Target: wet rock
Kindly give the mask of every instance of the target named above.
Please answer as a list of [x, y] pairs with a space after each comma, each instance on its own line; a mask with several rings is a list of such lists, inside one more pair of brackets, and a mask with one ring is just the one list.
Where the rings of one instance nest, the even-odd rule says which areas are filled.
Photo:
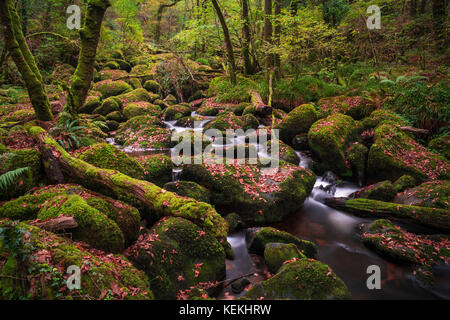
[[222, 246], [215, 237], [191, 222], [182, 218], [171, 217], [162, 219], [154, 226], [150, 232], [140, 237], [136, 243], [126, 250], [125, 254], [134, 264], [145, 272], [152, 281], [152, 288], [157, 299], [175, 299], [181, 290], [185, 290], [200, 283], [220, 281], [225, 277], [225, 253]]
[[295, 150], [303, 151], [309, 149], [309, 146], [307, 133], [302, 133], [295, 135], [295, 136], [292, 141], [292, 145]]
[[396, 190], [397, 193], [402, 192], [409, 188], [412, 188], [417, 185], [417, 184], [414, 178], [408, 175], [403, 175], [394, 182], [394, 186]]
[[317, 251], [317, 247], [315, 243], [305, 240], [300, 239], [294, 236], [287, 232], [283, 231], [270, 227], [265, 227], [261, 228], [250, 228], [246, 230], [246, 240], [249, 251], [258, 254], [263, 255], [265, 248], [268, 243], [273, 243], [294, 244], [299, 249], [301, 253], [310, 258], [314, 257]]
[[280, 269], [276, 275], [269, 279], [256, 284], [248, 291], [243, 296], [244, 299], [283, 299], [306, 300], [332, 300], [351, 299], [351, 295], [345, 284], [327, 265], [315, 260], [309, 259], [301, 259], [286, 264]]
[[393, 200], [397, 193], [393, 184], [388, 180], [386, 180], [363, 188], [360, 190], [350, 195], [350, 197], [357, 198], [364, 198], [383, 201], [390, 202]]
[[307, 257], [302, 253], [300, 251], [295, 244], [291, 243], [287, 244], [281, 243], [267, 243], [264, 250], [264, 257], [266, 264], [269, 268], [272, 273], [276, 273], [279, 269], [286, 261], [294, 259], [301, 259]]
[[166, 183], [172, 181], [172, 177], [173, 165], [171, 158], [166, 155], [162, 154], [156, 154], [154, 155], [144, 156], [136, 158], [136, 159], [144, 169], [144, 179], [153, 183], [159, 186], [162, 186]]
[[250, 283], [250, 281], [248, 278], [244, 277], [235, 281], [231, 284], [231, 288], [233, 293], [238, 294], [242, 292]]
[[229, 213], [225, 218], [228, 224], [228, 232], [229, 234], [244, 228], [244, 223], [238, 214], [234, 213]]
[[403, 204], [408, 205], [425, 207], [436, 208], [448, 209], [450, 204], [450, 181], [446, 180], [431, 181], [426, 182], [416, 187], [410, 188], [399, 194], [395, 197], [394, 202]]
[[190, 115], [191, 111], [190, 107], [179, 105], [170, 105], [172, 106], [168, 107], [164, 110], [163, 117], [165, 121], [168, 121], [177, 120]]

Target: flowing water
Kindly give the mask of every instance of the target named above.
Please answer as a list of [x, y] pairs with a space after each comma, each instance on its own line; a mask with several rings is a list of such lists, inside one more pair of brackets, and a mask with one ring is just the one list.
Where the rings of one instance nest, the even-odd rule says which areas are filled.
[[[333, 270], [347, 285], [354, 299], [450, 299], [450, 266], [440, 265], [434, 268], [435, 284], [433, 289], [424, 288], [414, 277], [412, 268], [391, 263], [364, 246], [359, 237], [362, 224], [370, 223], [373, 219], [361, 218], [330, 208], [323, 203], [326, 197], [345, 197], [359, 189], [355, 184], [345, 182], [337, 186], [333, 186], [322, 178], [318, 178], [311, 194], [306, 200], [300, 210], [290, 215], [282, 222], [273, 225], [274, 227], [288, 232], [303, 239], [314, 241], [318, 246], [317, 259], [329, 265]], [[241, 230], [229, 236], [228, 240], [234, 250], [235, 260], [227, 260], [226, 265], [227, 269], [226, 278], [231, 279], [247, 274], [252, 273], [248, 278], [253, 284], [267, 278], [267, 270], [262, 257], [248, 253], [245, 237], [245, 231]], [[381, 273], [381, 289], [369, 290], [366, 285], [367, 279], [370, 275], [366, 271], [369, 265], [376, 265], [380, 267]], [[176, 132], [190, 130], [201, 131], [206, 123], [215, 117], [208, 117], [199, 128], [193, 129], [175, 126], [174, 120], [165, 122], [166, 126]], [[149, 149], [138, 149], [122, 148], [133, 156], [161, 153], [161, 150]], [[217, 295], [217, 299], [233, 299], [243, 295], [233, 293], [229, 285]], [[433, 230], [405, 224], [395, 223], [409, 231], [424, 234], [433, 233]], [[304, 152], [297, 152], [300, 159], [299, 165], [308, 168], [312, 168], [312, 160]], [[179, 181], [181, 169], [175, 168], [173, 172], [173, 181]], [[241, 143], [246, 140], [241, 137], [236, 137], [235, 142]], [[259, 154], [265, 156], [260, 146], [256, 146]], [[108, 142], [115, 145], [114, 139], [109, 137]], [[170, 148], [162, 151], [170, 156]], [[197, 115], [193, 111], [192, 116]]]

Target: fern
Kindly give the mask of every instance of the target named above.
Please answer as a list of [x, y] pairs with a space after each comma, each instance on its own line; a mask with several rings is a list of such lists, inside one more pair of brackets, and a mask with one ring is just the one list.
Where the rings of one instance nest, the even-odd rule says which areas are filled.
[[0, 190], [5, 190], [11, 185], [21, 176], [25, 173], [30, 171], [30, 167], [26, 167], [22, 168], [18, 168], [14, 170], [10, 171], [7, 172], [1, 175], [0, 176]]

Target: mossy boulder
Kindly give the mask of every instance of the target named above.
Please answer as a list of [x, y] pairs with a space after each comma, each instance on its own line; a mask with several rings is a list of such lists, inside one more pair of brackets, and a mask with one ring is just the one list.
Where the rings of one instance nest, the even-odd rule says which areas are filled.
[[[79, 225], [74, 231], [74, 237], [84, 241], [96, 247], [109, 251], [118, 252], [136, 240], [140, 225], [140, 215], [137, 209], [120, 201], [109, 198], [72, 184], [49, 186], [32, 190], [29, 194], [5, 203], [0, 208], [0, 218], [7, 218], [17, 220], [32, 220], [38, 218], [45, 219], [63, 215], [73, 216]], [[90, 234], [89, 230], [95, 230], [95, 234]]]
[[143, 166], [133, 158], [115, 146], [105, 143], [99, 143], [77, 151], [76, 155], [80, 159], [100, 168], [116, 170], [131, 177], [138, 179], [143, 179], [145, 175]]
[[169, 105], [174, 105], [178, 102], [177, 101], [176, 97], [171, 94], [170, 94], [164, 98], [164, 102], [168, 104]]
[[94, 77], [94, 81], [99, 82], [97, 81], [112, 80], [117, 80], [121, 78], [125, 78], [129, 74], [125, 71], [121, 70], [100, 70]]
[[428, 146], [429, 149], [444, 156], [447, 160], [450, 160], [450, 137], [448, 136], [441, 136], [443, 137], [438, 137], [433, 139], [429, 141]]
[[241, 218], [238, 214], [233, 212], [227, 215], [226, 214], [225, 220], [227, 221], [228, 225], [228, 234], [233, 233], [233, 232], [243, 228], [244, 227], [244, 223]]
[[106, 69], [106, 68], [111, 70], [115, 70], [120, 69], [120, 64], [115, 61], [110, 61], [106, 63], [105, 63], [103, 67]]
[[160, 86], [159, 83], [153, 80], [149, 80], [145, 82], [143, 86], [147, 91], [155, 93], [158, 93], [159, 91]]
[[117, 130], [115, 138], [117, 142], [125, 146], [139, 149], [142, 148], [151, 148], [160, 149], [169, 148], [176, 143], [171, 141], [172, 133], [170, 129], [163, 128], [164, 125], [158, 117], [145, 115], [147, 116], [137, 116], [130, 119], [126, 122], [120, 125], [119, 129]]
[[175, 193], [181, 196], [192, 198], [199, 201], [203, 202], [210, 203], [210, 191], [204, 187], [203, 187], [196, 183], [191, 181], [179, 181], [177, 182], [169, 182], [164, 185], [164, 189]]
[[166, 121], [178, 120], [191, 114], [191, 110], [189, 107], [181, 105], [170, 105], [172, 106], [168, 107], [164, 110], [163, 117]]
[[402, 264], [411, 265], [419, 268], [415, 273], [421, 280], [425, 280], [425, 283], [429, 285], [433, 283], [432, 267], [441, 262], [449, 264], [450, 260], [450, 250], [448, 246], [449, 237], [446, 235], [418, 235], [408, 232], [385, 219], [381, 219], [373, 222], [365, 227], [362, 237], [363, 244], [372, 249], [385, 258], [391, 261]]
[[394, 181], [394, 186], [396, 190], [397, 194], [398, 193], [405, 191], [406, 189], [415, 187], [417, 185], [416, 180], [412, 177], [408, 175], [404, 175]]
[[383, 201], [389, 202], [393, 201], [397, 193], [395, 188], [391, 181], [387, 180], [363, 188], [360, 190], [352, 194], [355, 198], [364, 198]]
[[335, 114], [323, 119], [319, 120], [312, 125], [308, 133], [309, 144], [313, 152], [320, 160], [323, 167], [341, 176], [350, 175], [345, 159], [345, 154], [348, 146], [357, 139], [358, 124], [349, 116], [339, 114]]
[[368, 178], [372, 181], [389, 180], [394, 181], [404, 174], [410, 175], [419, 181], [426, 179], [444, 179], [450, 177], [450, 163], [444, 157], [429, 151], [405, 133], [397, 126], [387, 123], [383, 123], [375, 129], [374, 142], [369, 151], [367, 170]]
[[13, 178], [13, 183], [9, 183], [6, 188], [1, 190], [0, 200], [5, 200], [22, 195], [29, 190], [37, 185], [39, 179], [41, 168], [41, 160], [40, 153], [34, 149], [24, 149], [11, 152], [5, 152], [0, 155], [0, 176], [8, 172], [22, 168], [28, 168], [19, 175]]
[[291, 243], [286, 244], [284, 243], [267, 243], [264, 250], [264, 258], [265, 262], [269, 269], [272, 273], [276, 273], [279, 269], [286, 261], [294, 259], [302, 259], [307, 257], [302, 253], [300, 251], [295, 244]]
[[307, 300], [336, 300], [351, 299], [351, 295], [345, 284], [326, 264], [310, 259], [301, 259], [289, 263], [283, 266], [276, 275], [269, 279], [255, 285], [243, 295], [243, 299], [265, 299], [269, 300], [280, 299]]
[[[219, 114], [219, 109], [213, 106], [209, 105], [202, 105], [199, 109], [195, 110], [198, 115], [205, 116], [217, 116], [218, 112]], [[237, 114], [237, 115], [241, 115], [242, 113], [241, 114]]]
[[161, 219], [149, 232], [142, 235], [134, 245], [127, 249], [125, 254], [137, 266], [145, 272], [152, 281], [152, 288], [157, 299], [175, 299], [181, 290], [185, 290], [200, 283], [220, 281], [225, 277], [225, 253], [223, 247], [215, 237], [188, 220], [181, 218], [170, 217]]
[[100, 107], [101, 103], [100, 97], [96, 96], [88, 96], [83, 106], [79, 109], [79, 113], [83, 113], [90, 114], [97, 108]]
[[291, 234], [287, 232], [283, 231], [270, 227], [265, 227], [261, 228], [250, 228], [246, 230], [246, 239], [247, 245], [249, 252], [258, 254], [263, 255], [267, 244], [270, 243], [274, 243], [293, 244], [299, 249], [301, 253], [310, 258], [313, 258], [317, 252], [317, 245], [310, 241], [300, 239]]
[[360, 96], [335, 96], [337, 97], [325, 98], [318, 101], [319, 111], [320, 117], [326, 117], [332, 114], [336, 113], [340, 113], [345, 114], [352, 117], [353, 119], [358, 120], [368, 116], [375, 110], [376, 106], [374, 103]]
[[265, 168], [259, 165], [238, 164], [236, 159], [236, 164], [223, 164], [221, 160], [217, 163], [211, 162], [200, 164], [190, 164], [184, 165], [181, 175], [182, 180], [194, 181], [210, 190], [212, 204], [219, 208], [226, 208], [240, 214], [243, 220], [257, 225], [265, 223], [281, 221], [285, 216], [299, 209], [312, 190], [315, 180], [315, 175], [308, 170], [285, 162], [280, 162], [280, 166], [276, 168]]
[[166, 183], [172, 181], [172, 177], [173, 165], [171, 158], [166, 155], [162, 154], [156, 154], [154, 155], [144, 156], [136, 158], [137, 162], [144, 168], [144, 174], [143, 179], [151, 182], [159, 186], [162, 186]]
[[384, 109], [378, 109], [374, 111], [369, 115], [369, 116], [361, 120], [362, 124], [365, 129], [369, 129], [374, 128], [383, 123], [384, 122], [394, 123], [398, 125], [405, 126], [406, 124], [405, 120], [399, 115], [391, 111]]
[[152, 116], [161, 117], [162, 113], [161, 107], [157, 105], [152, 104], [148, 102], [133, 102], [126, 104], [123, 108], [123, 115], [127, 118], [125, 119], [130, 119], [136, 116], [147, 115]]
[[113, 81], [108, 79], [109, 80], [104, 80], [96, 83], [94, 86], [95, 90], [100, 92], [101, 94], [102, 99], [106, 99], [106, 98], [119, 95], [127, 92], [132, 91], [132, 87], [129, 84], [122, 80]]
[[[0, 237], [4, 240], [0, 241], [0, 299], [31, 299], [42, 300], [65, 299], [69, 300], [80, 299], [102, 299], [106, 300], [117, 299], [154, 299], [153, 293], [150, 289], [147, 276], [141, 271], [135, 268], [127, 259], [120, 255], [107, 254], [98, 250], [93, 250], [81, 244], [29, 225], [0, 219]], [[77, 266], [81, 268], [80, 290], [69, 290], [67, 286], [68, 277], [67, 268], [72, 265]]]
[[99, 107], [96, 108], [93, 112], [94, 114], [98, 114], [106, 116], [106, 115], [116, 111], [120, 111], [121, 109], [119, 104], [115, 98], [111, 97], [104, 100]]
[[364, 182], [366, 177], [366, 170], [367, 160], [369, 149], [364, 145], [358, 142], [355, 142], [347, 149], [346, 154], [346, 160], [351, 169], [352, 173], [352, 177], [360, 183], [361, 186]]
[[121, 122], [125, 119], [124, 118], [120, 111], [113, 111], [105, 116], [105, 119], [111, 121]]
[[[278, 140], [279, 145], [278, 146], [278, 151], [279, 159], [292, 164], [297, 165], [299, 164], [300, 160], [299, 156], [297, 154], [294, 149], [280, 140]], [[267, 153], [271, 154], [273, 152], [272, 147], [273, 141], [272, 139], [267, 142]]]
[[235, 130], [240, 129], [244, 130], [253, 129], [257, 129], [259, 125], [259, 121], [252, 115], [248, 114], [244, 116], [240, 117], [236, 116], [233, 112], [223, 112], [218, 115], [217, 118], [213, 120], [208, 123], [204, 126], [205, 131], [209, 129], [216, 129], [225, 134], [227, 129]]
[[298, 134], [303, 133], [307, 133], [312, 125], [319, 119], [319, 115], [313, 105], [308, 104], [304, 104], [294, 109], [290, 112], [287, 115], [280, 123], [275, 126], [275, 130], [276, 129], [280, 130], [280, 138], [286, 143], [291, 144], [294, 137]]
[[160, 97], [157, 94], [151, 93], [146, 90], [143, 88], [138, 88], [136, 89], [131, 91], [117, 96], [114, 98], [117, 100], [121, 107], [122, 107], [132, 102], [147, 102], [151, 103]]
[[120, 127], [121, 131], [128, 130], [128, 129], [137, 130], [143, 129], [150, 126], [155, 127], [153, 126], [164, 127], [164, 123], [162, 122], [160, 118], [159, 118], [155, 116], [143, 115], [141, 116], [136, 116], [129, 119], [126, 122], [122, 123]]
[[401, 193], [397, 194], [395, 198], [394, 202], [403, 204], [408, 205], [425, 207], [436, 208], [448, 209], [450, 206], [450, 180], [438, 180], [436, 181], [431, 181], [423, 183], [419, 186], [407, 189]]

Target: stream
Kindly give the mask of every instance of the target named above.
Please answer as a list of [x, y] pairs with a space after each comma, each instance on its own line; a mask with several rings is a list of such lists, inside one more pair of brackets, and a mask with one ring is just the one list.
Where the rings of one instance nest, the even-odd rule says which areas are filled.
[[[357, 185], [349, 182], [344, 182], [337, 186], [330, 188], [330, 183], [318, 176], [313, 190], [299, 211], [289, 215], [283, 222], [272, 224], [275, 228], [286, 231], [300, 238], [315, 242], [318, 246], [317, 260], [329, 265], [334, 272], [343, 280], [351, 292], [353, 299], [450, 299], [450, 265], [439, 265], [434, 268], [435, 284], [432, 289], [422, 286], [413, 274], [413, 268], [391, 263], [364, 246], [359, 237], [362, 224], [370, 223], [373, 219], [357, 217], [331, 208], [324, 204], [324, 199], [328, 197], [345, 197], [360, 189]], [[267, 270], [262, 257], [248, 253], [245, 237], [245, 230], [241, 230], [227, 237], [235, 253], [235, 260], [226, 260], [226, 279], [232, 279], [246, 274], [253, 273], [248, 279], [253, 283], [259, 282], [267, 277]], [[366, 283], [367, 279], [370, 275], [366, 271], [369, 265], [376, 265], [380, 267], [381, 273], [381, 289], [368, 290]], [[133, 156], [139, 156], [160, 153], [164, 153], [170, 156], [170, 149], [134, 149], [121, 147], [121, 149]], [[394, 223], [411, 232], [423, 234], [439, 233], [433, 230], [414, 225], [394, 222]], [[200, 127], [195, 129], [175, 126], [175, 121], [164, 121], [167, 127], [177, 132], [189, 130], [201, 131], [206, 123], [215, 117], [207, 117]], [[233, 293], [230, 285], [217, 294], [216, 299], [234, 299], [240, 297], [245, 291], [239, 294]], [[297, 152], [300, 159], [299, 165], [308, 168], [312, 168], [312, 160], [308, 155], [302, 152]], [[173, 181], [179, 181], [181, 169], [176, 167], [173, 171]], [[267, 155], [262, 153], [261, 148], [256, 145], [259, 155]], [[116, 145], [113, 138], [107, 138], [108, 142]], [[237, 137], [235, 142], [243, 142], [242, 137]], [[191, 116], [197, 116], [194, 111]]]

